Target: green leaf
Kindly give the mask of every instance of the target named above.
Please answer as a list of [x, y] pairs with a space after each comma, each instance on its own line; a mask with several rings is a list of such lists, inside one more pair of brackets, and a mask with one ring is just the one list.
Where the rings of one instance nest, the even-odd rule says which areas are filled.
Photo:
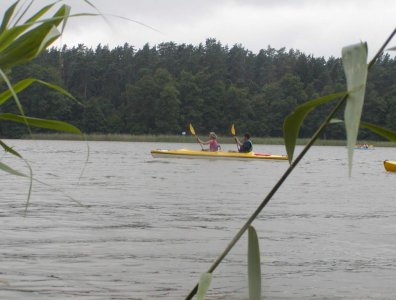
[[56, 120], [49, 120], [36, 118], [28, 117], [21, 116], [9, 113], [3, 113], [5, 114], [0, 114], [0, 120], [6, 120], [20, 123], [27, 124], [30, 126], [32, 126], [49, 129], [60, 131], [71, 132], [69, 133], [81, 134], [80, 130], [74, 126], [65, 122], [60, 121]]
[[[37, 82], [55, 90], [74, 100], [77, 104], [83, 105], [78, 101], [76, 100], [74, 96], [73, 96], [68, 92], [60, 87], [53, 84], [51, 84], [47, 82], [33, 78], [26, 78], [11, 86], [16, 94], [22, 91], [28, 87], [32, 84]], [[0, 105], [4, 103], [6, 101], [13, 95], [12, 91], [9, 89], [4, 92], [0, 94]]]
[[0, 146], [2, 146], [5, 151], [10, 153], [20, 158], [22, 158], [22, 157], [18, 152], [14, 150], [2, 141], [0, 139]]
[[13, 14], [16, 7], [18, 3], [18, 1], [16, 2], [8, 8], [4, 15], [2, 23], [0, 27], [0, 34], [4, 32], [6, 29]]
[[18, 176], [27, 177], [28, 177], [28, 176], [18, 171], [16, 171], [16, 170], [1, 162], [0, 163], [0, 169], [10, 174]]
[[4, 69], [8, 69], [15, 65], [26, 62], [36, 57], [43, 50], [60, 36], [60, 32], [55, 33], [54, 28], [67, 18], [69, 17], [68, 12], [70, 11], [66, 5], [63, 5], [56, 13], [53, 18], [42, 22], [43, 24], [34, 28], [13, 40], [11, 44], [0, 53], [0, 68]]
[[353, 149], [356, 143], [364, 100], [365, 91], [367, 76], [367, 43], [360, 43], [345, 47], [342, 50], [342, 59], [349, 93], [345, 109], [344, 116], [346, 130], [348, 154], [348, 159], [349, 175], [351, 175], [353, 154]]
[[303, 122], [305, 118], [314, 108], [331, 100], [342, 97], [348, 94], [347, 92], [342, 92], [328, 95], [311, 100], [300, 105], [296, 107], [294, 111], [285, 118], [283, 126], [284, 138], [285, 145], [289, 161], [291, 163], [293, 158], [294, 152], [295, 147], [298, 136], [299, 131]]
[[[18, 18], [15, 22], [14, 20], [14, 26], [18, 24], [25, 15], [27, 13], [34, 2], [34, 0], [31, 0], [29, 4], [25, 7], [24, 7], [22, 12], [21, 13], [22, 8], [23, 7], [25, 3], [23, 3], [22, 7], [21, 6], [14, 17], [17, 17], [18, 14]], [[21, 0], [17, 0], [19, 4], [20, 1]]]
[[[8, 87], [8, 89], [11, 93], [14, 99], [20, 113], [23, 117], [25, 116], [23, 108], [19, 100], [18, 96], [14, 90], [8, 78], [4, 72], [3, 72], [0, 67], [0, 75], [2, 76]], [[29, 132], [30, 132], [30, 128], [28, 127]], [[29, 125], [25, 122], [25, 123], [27, 126]]]
[[38, 83], [40, 83], [46, 86], [59, 92], [75, 101], [78, 104], [82, 106], [83, 106], [83, 104], [77, 100], [74, 96], [67, 91], [60, 87], [56, 85], [40, 80], [32, 78], [31, 80], [33, 80]]
[[[379, 126], [371, 123], [361, 121], [360, 124], [360, 128], [364, 128], [369, 130], [393, 142], [396, 142], [396, 132]], [[333, 119], [329, 122], [333, 124], [344, 123], [344, 121], [342, 120], [337, 119]]]
[[61, 32], [63, 34], [65, 28], [68, 20], [70, 16], [71, 8], [70, 6], [66, 5], [65, 10], [64, 17], [65, 15], [63, 22]]
[[[46, 39], [49, 34], [51, 38], [50, 42], [54, 41], [57, 37], [54, 37], [53, 26], [48, 26], [46, 23], [24, 34], [17, 39], [7, 48], [3, 50], [0, 54], [0, 67], [5, 70], [9, 69], [14, 66], [31, 60], [37, 56], [40, 52], [39, 51], [43, 48], [42, 44], [45, 40], [46, 46], [50, 44]], [[61, 34], [58, 32], [58, 38]]]
[[212, 278], [212, 274], [210, 273], [202, 273], [200, 277], [197, 294], [197, 300], [204, 300], [207, 292], [209, 288]]
[[37, 48], [37, 53], [34, 55], [36, 56], [42, 52], [44, 50], [54, 41], [58, 38], [61, 34], [58, 29], [54, 26], [53, 25], [47, 34], [43, 39], [38, 49]]
[[[41, 21], [37, 21], [40, 17], [46, 13], [49, 9], [53, 7], [55, 3], [51, 3], [53, 4], [48, 5], [43, 8], [29, 19], [22, 25], [16, 25], [9, 29], [3, 32], [0, 32], [0, 51], [4, 50], [6, 48], [15, 41], [15, 39], [25, 31], [34, 25], [35, 25], [39, 22], [42, 23], [47, 22], [53, 20], [51, 19], [42, 19]], [[25, 12], [23, 13], [26, 13], [26, 9]]]
[[369, 123], [365, 122], [361, 122], [360, 125], [361, 128], [365, 128], [393, 142], [396, 142], [396, 132], [390, 130], [385, 128], [383, 128], [374, 124]]
[[259, 244], [257, 235], [256, 231], [253, 226], [249, 226], [248, 233], [248, 270], [249, 292], [249, 300], [261, 300], [261, 276], [260, 255]]
[[[41, 9], [35, 14], [25, 22], [25, 24], [32, 25], [32, 23], [37, 21], [41, 17], [48, 11], [57, 3], [55, 2], [46, 6]], [[26, 11], [25, 12], [26, 14]]]

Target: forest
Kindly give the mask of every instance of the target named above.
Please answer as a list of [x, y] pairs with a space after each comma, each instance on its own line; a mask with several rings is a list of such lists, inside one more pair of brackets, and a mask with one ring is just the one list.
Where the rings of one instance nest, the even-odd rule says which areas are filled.
[[[345, 90], [346, 86], [341, 58], [315, 57], [293, 49], [275, 49], [269, 46], [255, 53], [246, 49], [240, 43], [229, 47], [214, 39], [209, 39], [197, 46], [167, 42], [152, 46], [146, 44], [140, 50], [127, 43], [112, 49], [99, 43], [95, 49], [80, 45], [72, 47], [50, 48], [32, 62], [15, 68], [9, 76], [13, 84], [25, 77], [33, 77], [61, 86], [75, 96], [80, 103], [70, 100], [60, 93], [37, 83], [18, 95], [27, 116], [66, 121], [78, 127], [85, 133], [154, 134], [166, 134], [179, 135], [184, 131], [188, 131], [188, 124], [193, 123], [196, 130], [203, 134], [213, 130], [220, 134], [229, 135], [230, 124], [235, 123], [239, 133], [246, 132], [259, 137], [281, 137], [283, 120], [299, 104], [317, 97]], [[369, 74], [362, 120], [396, 130], [396, 59], [385, 53], [377, 62]], [[317, 109], [308, 116], [300, 131], [300, 137], [310, 137], [332, 107], [331, 102]], [[25, 126], [2, 122], [0, 138], [17, 138], [28, 132]], [[344, 128], [338, 123], [329, 127], [323, 135], [323, 139], [345, 139]], [[18, 112], [15, 103], [9, 101], [1, 107], [2, 112]], [[380, 138], [371, 132], [362, 130], [358, 138], [376, 140]], [[33, 132], [45, 132], [45, 129], [32, 129]]]

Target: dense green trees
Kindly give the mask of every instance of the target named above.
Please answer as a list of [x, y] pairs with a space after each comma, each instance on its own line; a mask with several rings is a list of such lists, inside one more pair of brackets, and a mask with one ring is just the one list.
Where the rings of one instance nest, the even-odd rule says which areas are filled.
[[[169, 42], [153, 46], [147, 44], [138, 50], [128, 44], [111, 49], [100, 44], [94, 50], [83, 45], [74, 47], [52, 48], [44, 53], [32, 63], [16, 68], [10, 76], [13, 82], [28, 76], [39, 78], [62, 86], [78, 98], [83, 106], [69, 101], [62, 96], [42, 86], [33, 86], [20, 95], [27, 115], [59, 119], [72, 123], [87, 133], [176, 134], [186, 130], [191, 121], [199, 132], [214, 131], [228, 135], [230, 123], [235, 123], [239, 131], [248, 131], [257, 136], [281, 136], [283, 119], [299, 104], [322, 95], [345, 90], [345, 83], [341, 60], [333, 57], [326, 59], [304, 54], [297, 50], [275, 49], [268, 47], [255, 54], [238, 44], [229, 47], [212, 38], [197, 46]], [[396, 130], [396, 60], [385, 54], [376, 64], [369, 76], [364, 111], [364, 120]], [[301, 129], [300, 136], [306, 137], [311, 135], [330, 108], [331, 104], [319, 108], [307, 118]], [[25, 131], [14, 126], [3, 125], [0, 132], [3, 137], [16, 137]], [[324, 136], [328, 138], [343, 138], [343, 132], [338, 124], [328, 129]], [[361, 137], [375, 139], [373, 133], [362, 131]]]

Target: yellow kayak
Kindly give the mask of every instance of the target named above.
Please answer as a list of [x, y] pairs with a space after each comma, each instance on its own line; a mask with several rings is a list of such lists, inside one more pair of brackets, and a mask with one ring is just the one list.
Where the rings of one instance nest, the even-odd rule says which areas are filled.
[[230, 152], [220, 151], [214, 152], [198, 150], [181, 149], [175, 150], [160, 150], [152, 150], [151, 155], [155, 158], [165, 158], [163, 157], [172, 158], [197, 158], [220, 159], [230, 159], [247, 160], [251, 159], [262, 160], [288, 160], [287, 156], [262, 153], [249, 152], [249, 153]]
[[384, 162], [384, 166], [387, 171], [392, 172], [396, 172], [396, 161], [392, 161], [386, 160]]

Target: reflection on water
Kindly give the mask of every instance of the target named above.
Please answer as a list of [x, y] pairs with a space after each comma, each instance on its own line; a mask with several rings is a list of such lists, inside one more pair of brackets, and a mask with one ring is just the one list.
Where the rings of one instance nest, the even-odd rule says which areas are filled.
[[[22, 218], [28, 189], [28, 180], [1, 174], [0, 215], [0, 299], [183, 299], [195, 284], [201, 272], [205, 271], [287, 168], [287, 162], [269, 161], [230, 161], [175, 159], [152, 159], [148, 150], [158, 148], [180, 148], [186, 145], [118, 142], [90, 142], [90, 160], [79, 183], [78, 179], [86, 157], [85, 142], [51, 141], [17, 141], [7, 141], [24, 155], [33, 167], [35, 177], [58, 189], [35, 183], [27, 218]], [[396, 205], [394, 197], [396, 174], [386, 173], [381, 165], [384, 159], [395, 159], [396, 153], [392, 148], [378, 148], [374, 151], [356, 151], [352, 178], [347, 178], [346, 151], [344, 147], [314, 147], [254, 223], [259, 236], [262, 256], [263, 292], [267, 299], [392, 299], [396, 293]], [[210, 292], [211, 299], [246, 299], [246, 241], [244, 237], [215, 272]], [[6, 155], [1, 161], [27, 173], [25, 165]], [[255, 146], [257, 150], [284, 155], [282, 146]], [[89, 207], [82, 207], [67, 196], [73, 197]]]

